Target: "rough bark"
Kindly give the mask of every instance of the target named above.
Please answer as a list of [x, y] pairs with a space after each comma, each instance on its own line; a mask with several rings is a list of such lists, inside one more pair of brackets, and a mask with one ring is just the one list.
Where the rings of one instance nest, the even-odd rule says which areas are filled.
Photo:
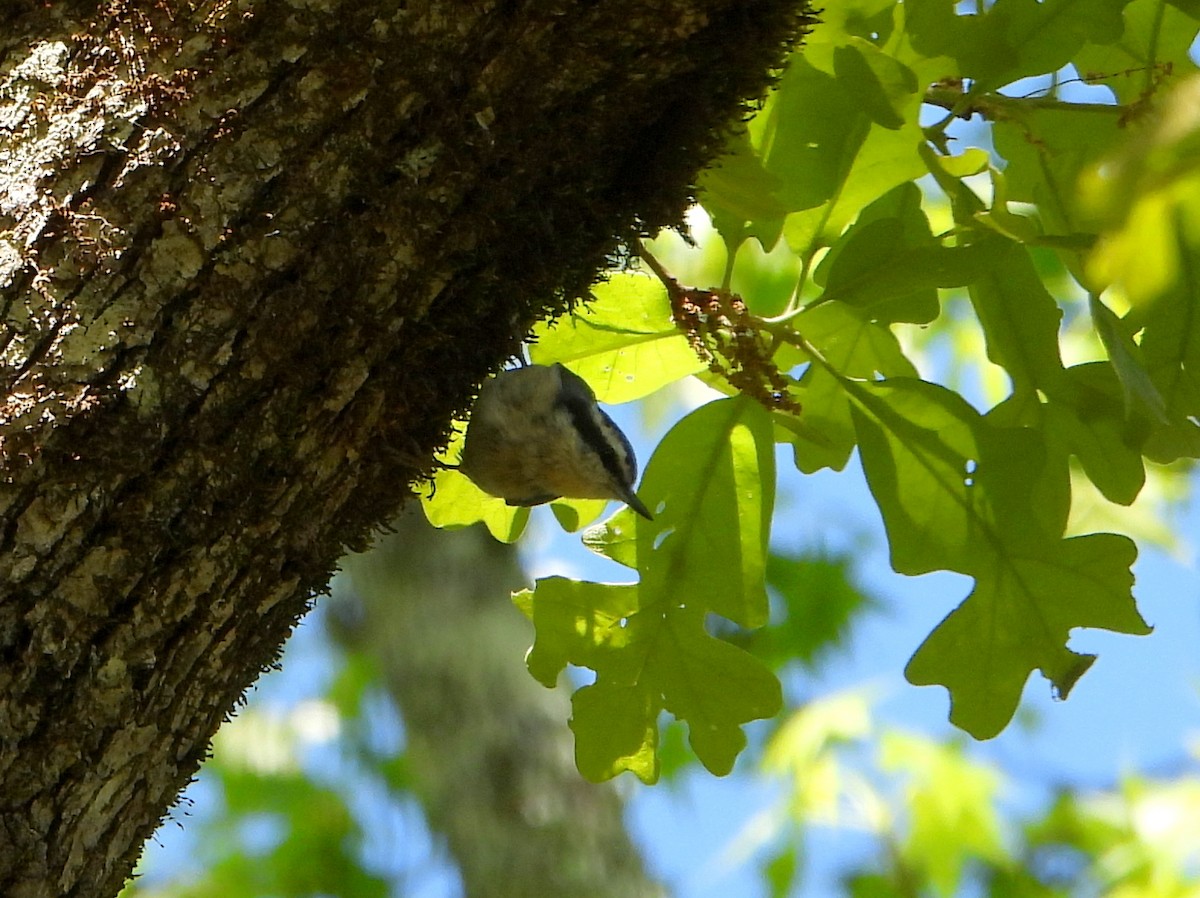
[[357, 0], [11, 1], [0, 12], [0, 605], [0, 894], [14, 898], [115, 895], [159, 818], [204, 757], [210, 735], [282, 643], [346, 546], [362, 546], [373, 528], [394, 515], [482, 376], [515, 350], [531, 321], [579, 295], [622, 238], [678, 219], [696, 170], [711, 158], [740, 103], [759, 94], [803, 18], [797, 0], [476, 0], [361, 3]]
[[613, 785], [585, 782], [574, 766], [568, 689], [546, 690], [528, 674], [522, 659], [533, 638], [532, 627], [508, 599], [508, 592], [528, 585], [513, 548], [498, 543], [480, 526], [457, 532], [435, 532], [417, 511], [400, 515], [396, 531], [365, 554], [347, 557], [342, 564], [356, 601], [349, 612], [335, 617], [342, 642], [379, 660], [385, 684], [404, 716], [407, 766], [431, 828], [441, 836], [460, 870], [466, 897], [485, 898], [543, 895], [559, 898], [661, 898], [664, 891], [649, 879], [624, 826], [621, 803]]

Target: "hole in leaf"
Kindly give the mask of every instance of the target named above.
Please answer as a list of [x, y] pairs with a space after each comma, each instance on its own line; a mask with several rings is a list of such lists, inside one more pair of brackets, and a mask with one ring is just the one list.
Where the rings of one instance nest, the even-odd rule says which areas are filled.
[[571, 664], [567, 664], [567, 675], [572, 685], [579, 689], [585, 686], [594, 684], [597, 678], [596, 672], [590, 668]]
[[966, 487], [972, 487], [975, 482], [974, 474], [977, 472], [978, 465], [975, 459], [967, 459], [964, 464], [964, 470], [966, 474], [964, 478], [963, 482]]
[[675, 533], [675, 528], [671, 527], [659, 532], [655, 537], [652, 546], [653, 549], [657, 551], [671, 534]]

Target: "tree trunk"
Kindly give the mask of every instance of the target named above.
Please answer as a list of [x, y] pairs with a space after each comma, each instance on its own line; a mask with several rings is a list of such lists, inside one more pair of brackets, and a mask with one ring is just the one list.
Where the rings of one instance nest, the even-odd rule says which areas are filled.
[[9, 0], [0, 13], [0, 374], [0, 896], [114, 896], [160, 817], [201, 761], [213, 731], [277, 651], [346, 546], [362, 547], [374, 527], [394, 515], [482, 376], [515, 350], [531, 322], [579, 295], [622, 238], [679, 220], [696, 170], [711, 159], [740, 103], [758, 96], [804, 19], [798, 0], [482, 0], [393, 2], [196, 0], [190, 3]]

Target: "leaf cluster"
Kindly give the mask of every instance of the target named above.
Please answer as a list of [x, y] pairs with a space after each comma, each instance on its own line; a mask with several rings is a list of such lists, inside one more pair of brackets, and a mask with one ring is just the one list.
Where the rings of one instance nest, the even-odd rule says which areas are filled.
[[[997, 735], [1012, 718], [1031, 672], [1040, 671], [1063, 698], [1096, 658], [1067, 648], [1071, 630], [1086, 627], [1145, 634], [1132, 594], [1136, 544], [1124, 534], [1072, 532], [1069, 514], [1082, 482], [1119, 507], [1132, 505], [1146, 484], [1147, 466], [1200, 457], [1200, 171], [1193, 148], [1200, 142], [1200, 79], [1187, 53], [1200, 29], [1200, 6], [1154, 0], [1001, 0], [968, 15], [949, 0], [847, 0], [831, 6], [766, 103], [702, 179], [700, 202], [714, 228], [700, 248], [724, 257], [698, 289], [718, 299], [709, 309], [737, 309], [736, 322], [702, 327], [680, 313], [684, 257], [661, 262], [659, 244], [640, 250], [655, 277], [624, 271], [598, 286], [591, 304], [542, 329], [531, 353], [535, 362], [561, 361], [589, 381], [603, 402], [628, 402], [694, 374], [724, 395], [686, 415], [658, 445], [638, 492], [657, 517], [648, 524], [624, 510], [584, 534], [588, 547], [638, 573], [636, 583], [610, 584], [545, 579], [516, 599], [537, 628], [529, 669], [548, 685], [569, 665], [591, 668], [596, 680], [576, 691], [573, 720], [580, 770], [595, 780], [629, 769], [648, 782], [657, 776], [658, 719], [666, 711], [687, 723], [691, 746], [710, 771], [726, 773], [745, 741], [741, 725], [779, 710], [781, 690], [764, 662], [713, 633], [715, 619], [754, 629], [767, 621], [766, 573], [778, 443], [787, 446], [800, 473], [844, 468], [855, 449], [886, 529], [893, 569], [909, 576], [946, 569], [972, 577], [974, 587], [915, 653], [906, 671], [910, 681], [949, 689], [952, 721], [979, 739]], [[447, 471], [426, 511], [435, 523], [454, 526], [481, 519], [502, 539], [515, 539], [525, 520]], [[1003, 372], [998, 396], [921, 373], [938, 368], [919, 346], [965, 320], [981, 337], [984, 357], [966, 359], [978, 382]], [[572, 530], [599, 513], [596, 504], [563, 502], [554, 512]]]

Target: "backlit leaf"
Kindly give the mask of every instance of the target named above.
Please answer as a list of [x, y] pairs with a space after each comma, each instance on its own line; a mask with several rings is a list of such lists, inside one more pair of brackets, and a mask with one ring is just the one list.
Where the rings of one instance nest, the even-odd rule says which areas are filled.
[[1061, 541], [1036, 554], [992, 558], [992, 569], [978, 571], [976, 587], [969, 597], [936, 628], [907, 665], [906, 676], [915, 685], [943, 685], [951, 692], [951, 721], [979, 739], [997, 735], [1012, 717], [1029, 674], [1038, 669], [1051, 683], [1057, 696], [1063, 699], [1096, 658], [1067, 649], [1065, 643], [1073, 627], [1091, 627], [1142, 635], [1150, 631], [1135, 608], [1131, 594], [1133, 579], [1129, 569], [1136, 557], [1136, 547], [1128, 538], [1111, 534], [1094, 534]]
[[[421, 505], [427, 519], [435, 528], [458, 529], [482, 521], [494, 537], [501, 542], [512, 543], [520, 537], [529, 519], [530, 508], [508, 506], [503, 500], [486, 494], [464, 475], [453, 469], [438, 470], [431, 486], [421, 493]], [[462, 439], [462, 431], [457, 431], [443, 457], [457, 461]]]
[[984, 330], [990, 360], [1006, 369], [1012, 379], [1014, 392], [1032, 400], [1033, 390], [1054, 391], [1062, 372], [1058, 335], [1062, 314], [1033, 265], [1027, 249], [996, 237], [983, 242], [991, 247], [989, 257], [993, 263], [984, 274], [969, 284], [969, 294]]
[[535, 330], [536, 341], [530, 345], [530, 359], [539, 365], [560, 362], [587, 381], [601, 402], [621, 403], [637, 399], [705, 367], [672, 320], [665, 289], [657, 278], [632, 272], [617, 273], [593, 288], [594, 300]]
[[[1127, 418], [1137, 412], [1143, 413], [1160, 423], [1169, 423], [1165, 401], [1143, 363], [1140, 349], [1134, 342], [1126, 325], [1093, 293], [1089, 298], [1089, 306], [1095, 328], [1108, 353], [1114, 370], [1123, 390]], [[1151, 328], [1151, 347], [1156, 345], [1157, 329]]]
[[[989, 564], [989, 557], [1008, 539], [1023, 542], [1059, 534], [1051, 532], [1054, 524], [1065, 525], [1065, 509], [1056, 509], [1050, 518], [1032, 507], [1030, 481], [1040, 477], [1046, 464], [1046, 454], [1031, 431], [1021, 428], [990, 428], [959, 395], [936, 385], [916, 380], [897, 379], [878, 384], [855, 386], [852, 409], [865, 474], [887, 528], [893, 568], [901, 573], [919, 574], [941, 569], [970, 573]], [[1056, 479], [1065, 479], [1065, 469]]]
[[[773, 432], [768, 414], [754, 401], [742, 398], [713, 401], [686, 416], [665, 436], [647, 466], [639, 494], [656, 516], [654, 522], [636, 522], [636, 565], [642, 576], [643, 601], [660, 601], [706, 607], [745, 627], [759, 627], [766, 619], [765, 570], [775, 477]], [[588, 534], [588, 546], [608, 556], [610, 546], [621, 561], [628, 562], [628, 537], [634, 518], [625, 509]]]
[[745, 651], [710, 636], [705, 627], [705, 615], [714, 612], [745, 627], [762, 626], [767, 616], [765, 573], [774, 484], [773, 438], [769, 415], [756, 402], [739, 398], [711, 402], [684, 418], [665, 436], [647, 467], [640, 494], [656, 515], [653, 523], [634, 518], [626, 508], [584, 536], [590, 548], [639, 570], [640, 584], [612, 585], [547, 578], [514, 599], [535, 624], [536, 638], [526, 663], [538, 681], [551, 686], [568, 663], [593, 669], [597, 683], [578, 693], [573, 722], [580, 771], [597, 781], [627, 769], [649, 782], [658, 774], [654, 755], [659, 713], [665, 709], [687, 723], [691, 745], [708, 770], [727, 774], [745, 742], [741, 724], [776, 713], [781, 703], [780, 685], [766, 666]]
[[1111, 365], [1098, 362], [1071, 367], [1066, 370], [1070, 401], [1065, 396], [1044, 406], [1047, 437], [1061, 443], [1066, 451], [1077, 457], [1088, 477], [1108, 500], [1123, 505], [1130, 505], [1140, 492], [1145, 482], [1145, 469], [1140, 450], [1147, 428], [1139, 428], [1129, 420], [1120, 396], [1120, 387]]
[[701, 761], [713, 773], [726, 774], [746, 740], [739, 727], [748, 721], [777, 714], [782, 700], [778, 681], [763, 664], [744, 651], [707, 635], [702, 605], [689, 607], [679, 594], [649, 596], [636, 586], [580, 582], [547, 577], [513, 599], [534, 624], [536, 638], [527, 660], [531, 673], [545, 685], [552, 686], [568, 663], [596, 671], [596, 683], [577, 692], [573, 702], [577, 760], [582, 773], [597, 782], [629, 769], [646, 782], [653, 782], [659, 772], [654, 754], [660, 711], [667, 710], [688, 724], [689, 740]]
[[1029, 76], [1054, 72], [1066, 65], [1085, 42], [1108, 43], [1120, 36], [1122, 28], [1120, 13], [1125, 0], [998, 0], [981, 15], [960, 15], [953, 0], [910, 0], [906, 5], [914, 46], [927, 56], [948, 55], [957, 60], [960, 75], [977, 82], [977, 89], [990, 90]]

